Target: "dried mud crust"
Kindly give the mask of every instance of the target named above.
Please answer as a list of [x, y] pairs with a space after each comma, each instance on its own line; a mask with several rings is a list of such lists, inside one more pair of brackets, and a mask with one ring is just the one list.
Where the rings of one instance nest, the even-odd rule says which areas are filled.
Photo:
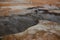
[[51, 33], [44, 31], [38, 31], [34, 34], [27, 34], [26, 32], [26, 34], [22, 36], [19, 36], [15, 35], [17, 36], [13, 35], [6, 36], [2, 39], [5, 40], [60, 40], [60, 36], [53, 33]]

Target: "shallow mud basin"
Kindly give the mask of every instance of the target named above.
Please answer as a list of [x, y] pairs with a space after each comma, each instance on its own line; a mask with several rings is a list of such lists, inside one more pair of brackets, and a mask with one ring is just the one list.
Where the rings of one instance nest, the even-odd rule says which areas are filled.
[[33, 18], [26, 16], [19, 16], [15, 15], [17, 16], [12, 16], [4, 17], [0, 17], [0, 36], [4, 35], [13, 34], [25, 31], [26, 29], [32, 26], [37, 24], [38, 22], [38, 21], [33, 19]]

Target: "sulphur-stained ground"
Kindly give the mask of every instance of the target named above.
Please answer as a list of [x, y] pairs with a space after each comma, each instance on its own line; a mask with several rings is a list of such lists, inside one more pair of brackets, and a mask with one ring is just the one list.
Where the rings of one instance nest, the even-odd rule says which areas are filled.
[[[13, 5], [11, 6], [17, 5], [29, 5], [38, 6], [47, 4], [52, 5], [60, 6], [60, 0], [0, 0], [0, 6], [9, 6]], [[12, 3], [12, 4], [11, 5], [11, 3]], [[22, 3], [23, 4], [21, 4], [21, 3]]]

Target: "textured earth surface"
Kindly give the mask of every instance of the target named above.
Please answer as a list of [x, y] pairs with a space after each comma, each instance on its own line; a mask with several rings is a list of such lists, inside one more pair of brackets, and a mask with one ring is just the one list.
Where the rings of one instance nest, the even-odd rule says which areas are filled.
[[[15, 7], [13, 8], [12, 6], [13, 9], [8, 8], [6, 9], [0, 9], [0, 11], [2, 15], [2, 16], [0, 16], [0, 35], [1, 37], [0, 38], [4, 38], [2, 39], [5, 40], [60, 40], [60, 12], [56, 13], [58, 12], [52, 12], [48, 11], [50, 10], [53, 8], [54, 11], [55, 10], [60, 10], [58, 8], [54, 8], [52, 7], [51, 9], [49, 7], [48, 5], [48, 8], [49, 10], [45, 9], [42, 9], [38, 7], [35, 7], [24, 9], [24, 11], [20, 12], [20, 10], [15, 10], [17, 9], [13, 10]], [[2, 13], [3, 13], [4, 14], [2, 14]], [[3, 16], [3, 15], [4, 15], [5, 16]], [[2, 37], [2, 36], [3, 36], [4, 37]]]
[[38, 24], [34, 26], [32, 26], [25, 31], [24, 32], [11, 35], [8, 35], [4, 36], [3, 40], [60, 40], [60, 24], [59, 24], [55, 22], [48, 21], [44, 20], [40, 20]]

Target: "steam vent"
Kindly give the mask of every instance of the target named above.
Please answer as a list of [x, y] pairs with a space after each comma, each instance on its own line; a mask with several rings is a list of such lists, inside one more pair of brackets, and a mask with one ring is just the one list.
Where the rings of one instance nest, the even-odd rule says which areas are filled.
[[0, 40], [60, 40], [60, 0], [0, 0]]

